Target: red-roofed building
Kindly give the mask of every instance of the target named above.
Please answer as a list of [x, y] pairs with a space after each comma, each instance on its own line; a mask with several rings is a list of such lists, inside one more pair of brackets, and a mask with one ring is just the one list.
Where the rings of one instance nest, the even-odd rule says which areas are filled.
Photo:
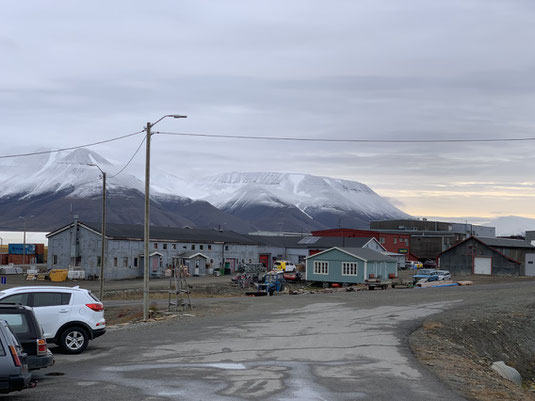
[[348, 238], [355, 237], [375, 237], [377, 240], [387, 251], [406, 255], [406, 260], [411, 261], [416, 261], [417, 259], [410, 252], [410, 234], [389, 233], [370, 230], [366, 230], [342, 228], [337, 228], [335, 229], [331, 229], [315, 231], [311, 231], [313, 236], [333, 237], [344, 237]]

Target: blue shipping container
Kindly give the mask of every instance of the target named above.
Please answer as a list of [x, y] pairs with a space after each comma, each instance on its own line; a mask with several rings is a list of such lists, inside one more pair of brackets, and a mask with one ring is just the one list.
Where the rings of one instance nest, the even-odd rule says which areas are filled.
[[22, 254], [30, 255], [34, 255], [36, 251], [36, 249], [35, 244], [26, 244], [26, 250], [27, 251], [23, 252], [24, 248], [24, 244], [9, 244], [8, 248], [8, 252], [9, 254], [13, 254], [24, 255]]

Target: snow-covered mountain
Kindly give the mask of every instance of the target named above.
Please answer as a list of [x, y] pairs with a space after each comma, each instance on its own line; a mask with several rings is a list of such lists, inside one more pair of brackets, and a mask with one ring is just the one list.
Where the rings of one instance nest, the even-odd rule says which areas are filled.
[[[6, 159], [0, 165], [0, 179], [4, 183], [0, 188], [0, 227], [7, 229], [22, 228], [23, 222], [20, 216], [26, 217], [26, 228], [36, 230], [51, 230], [72, 220], [73, 215], [78, 215], [82, 221], [93, 222], [100, 221], [102, 185], [98, 169], [88, 164], [96, 164], [107, 173], [107, 220], [111, 223], [121, 223], [142, 224], [144, 216], [144, 181], [124, 172], [116, 176], [110, 173], [120, 168], [93, 151], [81, 149], [75, 151], [33, 156], [22, 159]], [[177, 177], [167, 175], [161, 184], [153, 185], [151, 193], [151, 224], [165, 226], [218, 227], [246, 232], [257, 228], [250, 224], [220, 210], [204, 200], [194, 200], [174, 193], [174, 189], [182, 185]]]
[[[341, 226], [367, 229], [370, 219], [411, 218], [363, 184], [352, 181], [292, 173], [228, 173], [196, 181], [187, 182], [169, 173], [159, 172], [151, 179], [151, 220], [153, 224], [172, 226], [217, 227], [244, 232], [260, 230], [281, 231], [307, 231]], [[84, 221], [99, 221], [102, 184], [96, 164], [107, 172], [108, 222], [141, 224], [143, 220], [144, 200], [144, 181], [126, 172], [113, 176], [121, 168], [98, 154], [83, 148], [75, 151], [33, 156], [28, 158], [3, 160], [0, 165], [0, 178], [4, 184], [0, 189], [0, 228], [15, 228], [22, 224], [18, 216], [34, 216], [26, 221], [36, 229], [52, 229], [70, 220], [75, 213]]]
[[307, 223], [308, 229], [330, 228], [338, 226], [368, 228], [369, 220], [395, 218], [410, 218], [410, 216], [398, 209], [367, 186], [357, 182], [303, 174], [265, 172], [261, 173], [235, 172], [217, 175], [200, 181], [199, 188], [208, 194], [205, 199], [220, 209], [239, 217], [244, 218], [257, 225], [261, 222], [264, 229], [276, 229], [295, 230], [288, 221], [267, 221], [274, 215], [281, 215], [285, 209], [294, 218]]

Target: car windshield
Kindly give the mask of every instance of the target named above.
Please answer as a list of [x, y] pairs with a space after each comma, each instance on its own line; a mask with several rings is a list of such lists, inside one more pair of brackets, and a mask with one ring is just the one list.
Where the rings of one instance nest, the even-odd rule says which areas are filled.
[[31, 334], [30, 329], [26, 315], [22, 314], [8, 313], [0, 313], [0, 319], [5, 320], [13, 332], [18, 335], [27, 335]]
[[418, 274], [421, 275], [430, 275], [435, 273], [436, 272], [435, 270], [427, 269], [421, 269]]

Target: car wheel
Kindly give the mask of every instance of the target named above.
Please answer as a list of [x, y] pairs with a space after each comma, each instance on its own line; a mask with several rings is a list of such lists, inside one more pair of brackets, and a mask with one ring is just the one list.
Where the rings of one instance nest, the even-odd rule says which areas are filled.
[[62, 350], [70, 354], [78, 354], [84, 351], [87, 347], [89, 342], [89, 338], [87, 332], [84, 328], [76, 326], [68, 328], [64, 330], [60, 338], [60, 342], [59, 346], [63, 349]]

